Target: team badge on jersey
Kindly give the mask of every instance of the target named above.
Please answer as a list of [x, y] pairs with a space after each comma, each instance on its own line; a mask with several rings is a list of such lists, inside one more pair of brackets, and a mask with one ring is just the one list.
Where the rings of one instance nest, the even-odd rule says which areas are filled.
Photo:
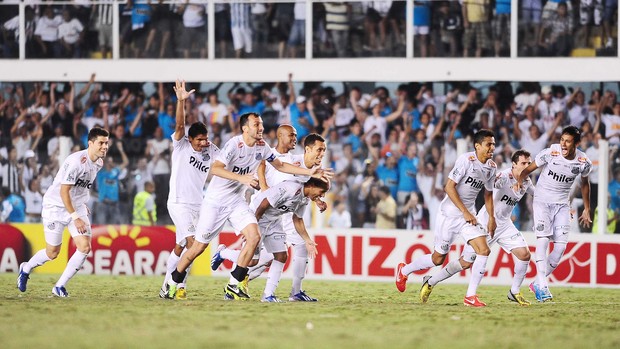
[[244, 144], [243, 142], [239, 142], [238, 144], [238, 148], [242, 148]]
[[262, 155], [261, 153], [257, 153], [255, 158], [256, 158], [257, 161], [260, 161], [262, 159]]
[[584, 157], [578, 157], [578, 161], [581, 162], [586, 162], [586, 158]]
[[551, 151], [551, 156], [558, 156], [561, 154], [559, 153], [561, 152], [557, 151], [553, 150], [555, 151]]
[[207, 152], [203, 152], [202, 155], [202, 160], [205, 161], [209, 161], [211, 157], [210, 156]]
[[80, 160], [81, 164], [87, 163], [86, 162], [86, 156], [83, 156]]
[[476, 159], [476, 157], [472, 155], [473, 156], [469, 156], [468, 160], [471, 161], [475, 161]]
[[580, 172], [579, 167], [572, 167], [571, 169], [571, 173], [576, 174], [578, 174]]

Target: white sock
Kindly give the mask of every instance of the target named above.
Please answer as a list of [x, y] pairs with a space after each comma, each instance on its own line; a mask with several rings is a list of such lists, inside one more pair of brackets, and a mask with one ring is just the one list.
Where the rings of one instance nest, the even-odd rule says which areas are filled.
[[408, 275], [415, 271], [428, 269], [435, 266], [432, 260], [432, 254], [427, 254], [416, 258], [413, 262], [408, 264], [402, 268], [402, 272], [404, 275]]
[[460, 263], [458, 259], [450, 262], [435, 275], [430, 278], [428, 282], [430, 286], [434, 286], [440, 282], [450, 277], [463, 270], [463, 268]]
[[566, 244], [564, 243], [554, 243], [553, 251], [549, 254], [548, 259], [546, 274], [547, 277], [552, 274], [559, 264], [562, 257], [566, 248]]
[[72, 256], [69, 260], [65, 269], [59, 280], [57, 282], [55, 286], [60, 287], [65, 286], [70, 279], [80, 270], [84, 262], [88, 255], [76, 250]]
[[520, 292], [520, 288], [522, 284], [526, 274], [529, 263], [529, 261], [522, 261], [515, 257], [514, 260], [515, 265], [514, 270], [514, 275], [512, 284], [511, 291], [514, 295]]
[[187, 279], [190, 273], [193, 262], [186, 268], [185, 273], [186, 271], [186, 273], [184, 278], [182, 282], [178, 284], [178, 287], [181, 288], [186, 288], [186, 285]]
[[301, 285], [303, 280], [305, 276], [308, 258], [307, 257], [307, 252], [305, 244], [299, 244], [293, 246], [293, 257], [292, 262], [293, 278], [291, 295], [295, 295], [301, 292], [302, 287]]
[[466, 296], [469, 297], [477, 294], [477, 289], [484, 275], [488, 258], [488, 256], [480, 255], [476, 255], [476, 258], [473, 264], [471, 269], [472, 271], [470, 280]]
[[32, 270], [33, 269], [44, 264], [45, 263], [51, 260], [48, 256], [45, 249], [41, 249], [43, 250], [40, 250], [33, 256], [31, 258], [24, 266], [23, 271], [24, 272], [29, 274]]
[[536, 281], [539, 287], [543, 287], [548, 286], [546, 274], [547, 262], [547, 253], [549, 242], [549, 237], [537, 238], [535, 257], [536, 255], [536, 260], [537, 274]]
[[174, 250], [172, 250], [170, 254], [166, 263], [166, 272], [164, 282], [162, 288], [166, 289], [165, 288], [166, 282], [171, 279], [171, 275], [174, 270], [176, 270], [177, 265], [180, 259], [180, 257], [175, 254]]
[[267, 252], [263, 249], [261, 249], [257, 265], [249, 269], [249, 281], [253, 280], [261, 275], [264, 271], [269, 265], [269, 264], [274, 258], [273, 254]]
[[236, 263], [240, 254], [241, 250], [234, 250], [226, 248], [219, 252], [221, 257], [234, 263]]
[[270, 267], [266, 284], [264, 291], [264, 296], [269, 296], [274, 295], [282, 274], [284, 267], [284, 263], [280, 262], [276, 260], [273, 260]]

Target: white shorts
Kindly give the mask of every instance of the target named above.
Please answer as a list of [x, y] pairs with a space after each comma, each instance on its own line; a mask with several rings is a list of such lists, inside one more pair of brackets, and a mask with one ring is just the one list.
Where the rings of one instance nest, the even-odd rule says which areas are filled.
[[195, 205], [175, 203], [168, 203], [167, 205], [169, 214], [176, 228], [176, 242], [178, 245], [185, 246], [187, 237], [195, 235], [197, 221], [200, 207]]
[[553, 203], [549, 204], [533, 200], [533, 209], [534, 225], [533, 229], [537, 237], [548, 237], [552, 242], [568, 243], [568, 238], [570, 215], [570, 208], [568, 204]]
[[300, 236], [295, 228], [292, 218], [294, 213], [287, 213], [282, 216], [282, 222], [283, 230], [286, 235], [286, 243], [291, 246], [293, 246], [301, 244], [305, 244], [304, 239]]
[[45, 239], [46, 243], [52, 246], [60, 246], [62, 243], [62, 235], [66, 226], [70, 233], [71, 237], [80, 236], [87, 236], [90, 238], [92, 234], [90, 221], [88, 216], [88, 212], [86, 206], [82, 206], [76, 210], [79, 216], [87, 225], [87, 232], [83, 234], [79, 233], [70, 215], [64, 207], [50, 206], [44, 206], [41, 213], [44, 230]]
[[486, 228], [480, 224], [472, 225], [466, 222], [462, 216], [445, 216], [441, 210], [438, 211], [434, 230], [434, 244], [435, 251], [443, 255], [447, 255], [456, 237], [460, 235], [466, 243], [475, 238], [482, 236], [488, 236]]
[[[501, 248], [509, 254], [513, 249], [522, 247], [527, 248], [528, 246], [522, 234], [514, 225], [511, 221], [498, 221], [496, 229], [493, 238], [489, 237], [487, 240], [489, 246], [491, 246], [495, 243], [498, 243]], [[485, 210], [481, 210], [478, 214], [477, 218], [479, 223], [485, 226], [488, 224], [488, 212]]]
[[254, 213], [243, 199], [239, 197], [239, 200], [229, 205], [223, 206], [211, 203], [204, 202], [202, 203], [196, 231], [195, 240], [201, 243], [209, 244], [216, 236], [218, 236], [227, 220], [233, 228], [237, 235], [250, 224], [258, 224]]
[[[274, 253], [283, 252], [287, 251], [286, 240], [287, 242], [287, 237], [282, 227], [281, 223], [277, 222], [277, 223], [268, 224], [264, 225], [258, 225], [262, 235], [261, 242], [266, 252], [270, 253]], [[260, 254], [260, 244], [254, 254], [255, 259], [259, 258]]]
[[233, 41], [233, 46], [235, 50], [245, 49], [245, 53], [252, 53], [252, 34], [251, 30], [252, 29], [234, 26], [231, 28], [231, 32]]
[[428, 35], [429, 33], [429, 26], [414, 26], [414, 35]]

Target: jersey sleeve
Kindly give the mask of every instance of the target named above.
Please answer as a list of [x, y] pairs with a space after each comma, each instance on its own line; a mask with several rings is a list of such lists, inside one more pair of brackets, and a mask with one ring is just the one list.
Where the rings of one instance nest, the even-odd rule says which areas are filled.
[[[493, 172], [489, 177], [485, 184], [485, 189], [488, 191], [492, 192], [494, 187], [495, 179], [498, 172], [496, 171], [496, 167], [492, 167]], [[493, 165], [494, 166], [495, 166], [494, 162]]]
[[457, 160], [454, 167], [450, 172], [448, 176], [448, 178], [452, 180], [456, 183], [459, 183], [466, 173], [468, 165], [468, 161], [467, 156], [460, 156]]
[[231, 160], [237, 156], [238, 152], [238, 148], [234, 138], [227, 142], [221, 150], [218, 157], [215, 159], [221, 162], [226, 166], [228, 165]]
[[265, 193], [265, 196], [273, 208], [277, 208], [283, 204], [289, 198], [289, 194], [288, 194], [291, 190], [284, 185], [278, 185], [268, 189]]
[[189, 145], [189, 141], [187, 137], [188, 136], [185, 136], [179, 140], [177, 140], [174, 138], [174, 134], [173, 133], [170, 137], [172, 141], [173, 149], [174, 150], [181, 149]]
[[310, 201], [308, 200], [306, 200], [306, 201], [298, 206], [294, 213], [297, 217], [302, 218], [303, 218], [304, 215], [308, 205]]
[[500, 189], [504, 187], [507, 183], [508, 181], [508, 177], [502, 172], [500, 172], [496, 174], [494, 182], [494, 188], [496, 189]]
[[550, 161], [551, 153], [551, 148], [546, 148], [537, 154], [535, 158], [535, 162], [538, 167], [542, 167]]
[[75, 185], [76, 182], [79, 177], [82, 173], [82, 166], [78, 163], [72, 162], [68, 162], [64, 165], [65, 167], [64, 174], [61, 180], [61, 184], [70, 185]]
[[276, 159], [276, 155], [273, 151], [273, 150], [269, 145], [265, 144], [262, 158], [270, 162], [274, 161]]

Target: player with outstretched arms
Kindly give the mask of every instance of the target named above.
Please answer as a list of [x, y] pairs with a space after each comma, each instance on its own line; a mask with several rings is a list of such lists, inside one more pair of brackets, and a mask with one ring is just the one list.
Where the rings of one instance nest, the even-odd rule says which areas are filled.
[[63, 230], [67, 227], [77, 249], [69, 260], [64, 271], [52, 290], [53, 295], [59, 297], [70, 296], [65, 287], [67, 283], [81, 268], [91, 249], [91, 228], [87, 203], [90, 198], [90, 189], [96, 178], [98, 172], [103, 166], [103, 159], [107, 152], [109, 144], [109, 132], [103, 128], [95, 127], [88, 132], [88, 149], [72, 153], [65, 159], [52, 184], [46, 192], [43, 198], [42, 219], [46, 244], [46, 248], [38, 251], [29, 261], [20, 264], [17, 286], [21, 292], [26, 292], [29, 275], [33, 269], [57, 258], [61, 248]]
[[[174, 88], [177, 99], [175, 132], [171, 135], [173, 148], [171, 158], [171, 166], [170, 189], [167, 205], [170, 216], [176, 228], [176, 243], [167, 260], [167, 271], [159, 296], [165, 298], [166, 294], [166, 283], [175, 269], [184, 250], [190, 248], [194, 241], [195, 229], [203, 197], [203, 189], [209, 174], [209, 170], [212, 162], [219, 154], [219, 148], [208, 140], [208, 131], [206, 125], [201, 122], [197, 122], [191, 125], [186, 136], [185, 123], [185, 101], [196, 90], [186, 91], [185, 81], [176, 80]], [[177, 287], [176, 299], [187, 299], [186, 284], [187, 273], [185, 279]]]
[[[530, 290], [535, 293], [536, 299], [540, 302], [551, 301], [553, 297], [548, 286], [548, 276], [553, 272], [560, 262], [568, 241], [570, 212], [569, 197], [571, 187], [577, 176], [581, 176], [581, 191], [583, 200], [584, 210], [578, 221], [587, 228], [592, 224], [590, 213], [590, 190], [589, 175], [592, 169], [592, 164], [584, 152], [580, 151], [577, 147], [581, 140], [581, 132], [576, 126], [567, 126], [562, 131], [559, 144], [553, 144], [538, 154], [532, 164], [522, 171], [516, 186], [521, 186], [522, 180], [539, 167], [541, 170], [533, 200], [534, 231], [537, 238], [535, 256], [537, 272], [536, 280], [530, 284]], [[553, 251], [547, 256], [550, 241], [554, 242]]]
[[183, 281], [188, 267], [196, 257], [203, 253], [208, 245], [220, 232], [224, 224], [228, 221], [236, 232], [244, 236], [245, 242], [224, 293], [234, 299], [246, 299], [250, 297], [237, 286], [243, 281], [248, 272], [248, 266], [260, 241], [260, 234], [255, 216], [245, 200], [244, 194], [246, 186], [258, 189], [258, 182], [254, 173], [262, 160], [266, 160], [274, 165], [278, 170], [288, 173], [307, 176], [329, 180], [334, 173], [329, 169], [324, 170], [317, 167], [312, 169], [303, 169], [277, 159], [271, 148], [263, 140], [263, 120], [257, 113], [247, 113], [240, 116], [240, 126], [242, 134], [231, 138], [223, 147], [218, 157], [211, 166], [212, 179], [202, 203], [193, 246], [184, 253], [166, 286], [166, 298], [173, 298], [177, 290], [177, 285]]
[[[397, 268], [396, 275], [396, 288], [401, 292], [405, 292], [408, 275], [413, 272], [426, 269], [443, 264], [452, 244], [457, 236], [461, 236], [467, 244], [471, 245], [475, 252], [475, 259], [465, 260], [463, 256], [458, 260], [463, 267], [472, 262], [472, 278], [481, 279], [484, 274], [488, 257], [490, 250], [487, 243], [487, 235], [493, 236], [496, 226], [492, 193], [497, 166], [492, 159], [495, 143], [494, 133], [490, 130], [482, 129], [473, 136], [475, 151], [466, 153], [458, 157], [454, 167], [449, 174], [445, 189], [447, 195], [441, 203], [439, 209], [434, 230], [435, 239], [434, 244], [434, 252], [417, 258], [411, 264], [400, 263]], [[485, 203], [489, 218], [486, 228], [481, 225], [474, 214], [476, 197], [482, 188], [486, 189], [484, 195]], [[471, 282], [464, 299], [464, 305], [476, 307], [486, 306], [476, 294], [478, 282], [473, 283], [477, 286], [473, 288]], [[420, 297], [424, 299], [423, 293], [430, 293], [427, 282], [429, 278], [425, 278]]]
[[[278, 141], [274, 152], [280, 160], [302, 168], [310, 168], [321, 165], [326, 149], [326, 145], [323, 137], [315, 133], [310, 134], [304, 138], [304, 154], [292, 154], [291, 151], [296, 148], [297, 134], [295, 128], [289, 125], [281, 125], [276, 132]], [[307, 295], [301, 287], [302, 281], [305, 276], [308, 259], [308, 255], [305, 242], [300, 236], [295, 228], [292, 213], [284, 213], [282, 217], [282, 223], [288, 245], [292, 246], [293, 252], [292, 266], [293, 270], [293, 283], [289, 301], [317, 301], [317, 299]], [[310, 177], [287, 174], [279, 171], [272, 166], [263, 162], [258, 169], [258, 175], [260, 186], [263, 191], [285, 181], [306, 182]], [[248, 280], [240, 284], [246, 289], [247, 282], [259, 276], [270, 264], [275, 256], [262, 250], [259, 260], [252, 261]], [[239, 251], [227, 249], [221, 244], [213, 256], [211, 263], [212, 270], [216, 270], [225, 259], [236, 261]], [[319, 197], [314, 200], [322, 213], [326, 208], [326, 204]], [[286, 262], [287, 255], [280, 258], [282, 263]]]
[[[506, 298], [523, 306], [529, 306], [530, 302], [521, 294], [520, 289], [526, 274], [531, 255], [527, 244], [521, 232], [518, 231], [511, 219], [513, 209], [526, 193], [533, 195], [534, 187], [529, 177], [525, 178], [519, 190], [515, 190], [517, 179], [522, 171], [532, 163], [530, 153], [524, 150], [518, 150], [512, 156], [512, 167], [498, 173], [495, 178], [493, 193], [495, 218], [497, 223], [497, 227], [492, 238], [488, 236], [488, 245], [492, 246], [496, 241], [506, 252], [511, 253], [515, 256], [514, 276], [511, 288]], [[471, 245], [467, 245], [462, 253], [463, 259], [449, 262], [440, 272], [432, 276], [424, 276], [424, 286], [421, 292], [421, 302], [426, 303], [434, 286], [472, 265], [468, 262], [462, 265], [462, 261], [474, 260], [476, 254]], [[488, 224], [489, 216], [487, 209], [484, 205], [478, 213], [477, 219], [480, 224], [484, 225]], [[480, 278], [471, 277], [470, 283], [479, 282]], [[471, 285], [477, 288], [478, 285]]]

